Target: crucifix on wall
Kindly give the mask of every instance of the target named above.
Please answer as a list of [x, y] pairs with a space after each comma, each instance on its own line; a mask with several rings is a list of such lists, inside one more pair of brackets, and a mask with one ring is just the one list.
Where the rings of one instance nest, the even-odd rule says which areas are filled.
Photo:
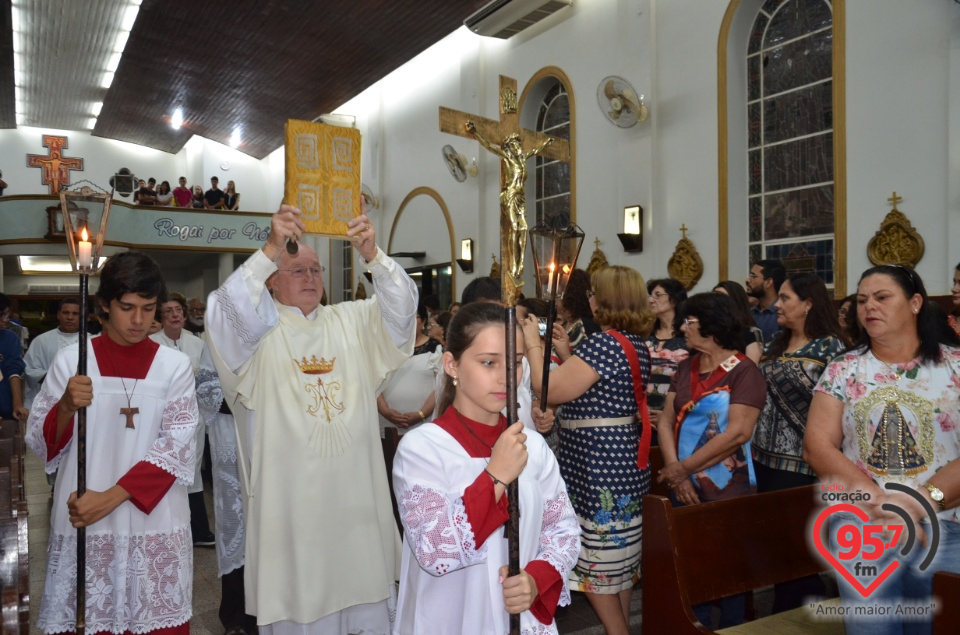
[[80, 158], [68, 157], [63, 156], [63, 151], [68, 145], [66, 136], [42, 135], [42, 145], [48, 148], [48, 156], [27, 154], [27, 166], [41, 168], [41, 183], [49, 186], [49, 194], [54, 195], [59, 193], [60, 189], [70, 183], [70, 170], [83, 170], [84, 159]]
[[486, 149], [499, 157], [501, 182], [500, 200], [501, 275], [503, 299], [510, 306], [515, 305], [522, 285], [523, 261], [527, 238], [525, 201], [526, 161], [536, 155], [564, 162], [571, 161], [568, 140], [521, 128], [517, 103], [517, 81], [502, 74], [499, 78], [499, 120], [488, 119], [440, 106], [440, 131], [476, 140]]

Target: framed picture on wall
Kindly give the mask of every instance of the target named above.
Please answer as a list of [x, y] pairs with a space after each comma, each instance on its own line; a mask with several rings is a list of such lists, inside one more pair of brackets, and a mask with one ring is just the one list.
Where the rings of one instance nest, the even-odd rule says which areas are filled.
[[[64, 226], [63, 217], [60, 206], [46, 207], [48, 218], [48, 232], [44, 237], [49, 240], [65, 239], [66, 236]], [[72, 224], [76, 228], [82, 227], [88, 222], [89, 210], [85, 208], [81, 208], [72, 203], [70, 211]]]

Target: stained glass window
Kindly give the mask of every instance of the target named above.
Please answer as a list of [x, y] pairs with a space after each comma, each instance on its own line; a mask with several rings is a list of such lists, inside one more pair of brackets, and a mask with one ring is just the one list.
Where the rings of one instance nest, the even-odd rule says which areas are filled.
[[[535, 199], [537, 224], [544, 222], [553, 227], [567, 227], [570, 223], [570, 164], [538, 156], [536, 160], [536, 194]], [[561, 82], [554, 78], [548, 78], [552, 83], [541, 102], [537, 113], [536, 130], [559, 138], [570, 139], [570, 112], [567, 90]]]
[[826, 0], [767, 0], [759, 10], [749, 35], [747, 59], [748, 240], [750, 260], [780, 258], [789, 272], [814, 271], [831, 287], [834, 279], [834, 194], [832, 68], [833, 20], [831, 3]]

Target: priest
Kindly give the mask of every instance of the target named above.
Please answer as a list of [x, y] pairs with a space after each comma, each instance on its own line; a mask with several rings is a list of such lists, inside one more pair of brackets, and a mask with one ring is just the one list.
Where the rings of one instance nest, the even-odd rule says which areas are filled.
[[24, 358], [26, 387], [25, 406], [29, 409], [58, 350], [77, 343], [80, 323], [80, 300], [75, 297], [66, 297], [59, 302], [57, 315], [58, 329], [47, 331], [33, 339]]
[[[193, 566], [187, 488], [193, 477], [198, 411], [190, 360], [181, 353], [158, 345], [147, 337], [147, 329], [167, 291], [157, 263], [144, 254], [127, 252], [111, 257], [102, 270], [97, 298], [105, 332], [87, 342], [87, 375], [77, 375], [79, 346], [73, 345], [58, 352], [35, 401], [28, 421], [26, 442], [45, 463], [48, 474], [59, 468], [51, 511], [47, 568], [37, 627], [44, 633], [73, 632], [76, 624], [77, 528], [86, 527], [86, 632], [188, 634], [192, 608]], [[87, 412], [86, 465], [86, 493], [77, 498], [78, 441], [74, 438], [75, 412], [84, 406]]]
[[361, 265], [372, 274], [376, 298], [321, 307], [323, 269], [314, 250], [302, 242], [294, 255], [284, 249], [287, 240], [297, 241], [304, 227], [298, 208], [284, 205], [272, 218], [269, 239], [207, 299], [206, 330], [225, 394], [240, 431], [241, 472], [244, 480], [247, 527], [245, 582], [247, 611], [256, 615], [262, 634], [303, 633], [390, 633], [395, 606], [395, 584], [400, 552], [399, 534], [394, 520], [379, 437], [376, 395], [387, 375], [413, 353], [418, 291], [411, 278], [376, 246], [374, 230], [365, 213], [349, 221], [347, 235], [359, 253]]

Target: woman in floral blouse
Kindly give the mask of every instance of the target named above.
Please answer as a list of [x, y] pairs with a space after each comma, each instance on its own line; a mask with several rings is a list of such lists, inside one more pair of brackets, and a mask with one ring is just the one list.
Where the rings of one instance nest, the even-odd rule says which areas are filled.
[[[852, 578], [865, 586], [872, 580], [857, 579], [854, 568], [865, 563], [863, 556], [838, 561], [851, 575], [837, 577], [844, 606], [930, 606], [934, 570], [960, 571], [960, 442], [960, 338], [946, 323], [942, 313], [929, 299], [921, 278], [911, 269], [897, 265], [881, 265], [867, 270], [859, 281], [857, 312], [864, 331], [855, 348], [830, 363], [821, 378], [811, 404], [804, 444], [804, 458], [823, 481], [843, 488], [842, 492], [870, 494], [869, 500], [857, 503], [864, 518], [845, 511], [832, 512], [828, 535], [833, 553], [839, 553], [838, 534], [861, 533], [865, 523], [911, 529], [889, 504], [909, 514], [922, 542], [929, 542], [931, 520], [939, 522], [939, 544], [933, 564], [921, 572], [917, 566], [928, 552], [918, 545], [901, 557], [899, 548], [885, 550], [880, 557], [866, 563], [882, 572], [894, 566], [893, 573], [867, 597], [847, 580]], [[932, 632], [929, 611], [919, 616], [889, 614], [880, 618], [848, 610], [844, 619], [847, 634]]]

